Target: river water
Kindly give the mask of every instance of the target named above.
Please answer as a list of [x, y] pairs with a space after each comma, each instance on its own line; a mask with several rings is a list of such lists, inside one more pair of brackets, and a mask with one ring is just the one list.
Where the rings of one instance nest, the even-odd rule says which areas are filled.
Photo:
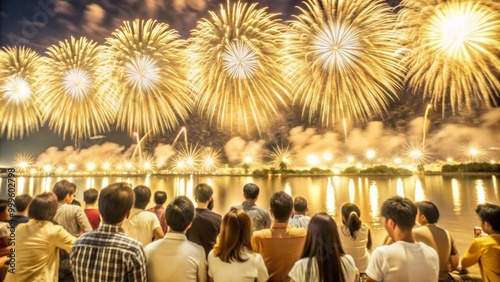
[[[191, 198], [193, 189], [198, 183], [204, 182], [210, 184], [214, 191], [214, 211], [224, 215], [231, 205], [240, 204], [243, 200], [242, 186], [250, 181], [260, 186], [261, 190], [257, 205], [265, 208], [269, 208], [269, 199], [272, 193], [283, 190], [294, 197], [301, 196], [307, 199], [310, 215], [319, 212], [328, 212], [340, 223], [339, 210], [343, 203], [350, 202], [356, 203], [361, 208], [361, 219], [371, 226], [374, 236], [374, 247], [380, 245], [386, 233], [380, 224], [379, 211], [384, 200], [393, 195], [400, 195], [415, 201], [426, 200], [432, 201], [438, 206], [441, 215], [438, 225], [448, 229], [456, 241], [459, 251], [462, 255], [473, 237], [473, 228], [480, 224], [475, 212], [476, 204], [488, 202], [500, 204], [500, 177], [492, 175], [471, 175], [443, 176], [439, 175], [396, 177], [370, 176], [279, 176], [265, 177], [243, 176], [163, 176], [154, 175], [147, 176], [67, 177], [77, 185], [77, 199], [82, 199], [84, 189], [91, 187], [99, 189], [113, 182], [130, 182], [133, 186], [141, 184], [148, 186], [154, 191], [162, 190], [167, 192], [168, 202], [177, 195], [185, 195]], [[55, 182], [63, 178], [51, 177], [17, 177], [17, 194], [24, 193], [35, 194], [45, 191], [50, 191]], [[0, 198], [7, 198], [6, 178], [1, 178]]]

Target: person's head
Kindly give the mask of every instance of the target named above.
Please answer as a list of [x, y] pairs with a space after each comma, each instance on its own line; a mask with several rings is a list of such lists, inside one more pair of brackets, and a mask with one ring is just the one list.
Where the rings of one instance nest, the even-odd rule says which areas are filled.
[[69, 204], [73, 202], [75, 196], [76, 190], [76, 186], [74, 183], [70, 182], [67, 180], [63, 179], [55, 184], [52, 189], [52, 192], [56, 195], [59, 202], [63, 202]]
[[213, 193], [213, 191], [210, 185], [203, 183], [199, 183], [194, 189], [194, 197], [197, 202], [202, 203], [207, 203], [211, 200]]
[[32, 199], [32, 197], [28, 194], [24, 193], [26, 194], [22, 194], [15, 197], [14, 201], [17, 213], [21, 213], [27, 211], [27, 209]]
[[381, 215], [385, 220], [385, 227], [391, 237], [392, 231], [397, 227], [400, 231], [407, 232], [411, 232], [411, 230], [415, 224], [415, 220], [417, 212], [417, 209], [415, 205], [411, 200], [397, 196], [393, 196], [384, 201], [382, 205], [381, 211]]
[[418, 201], [420, 202], [415, 202], [415, 206], [417, 207], [417, 212], [416, 221], [421, 225], [430, 224], [436, 224], [439, 218], [439, 211], [436, 205], [433, 203], [429, 201]]
[[279, 192], [276, 192], [271, 196], [270, 203], [271, 212], [277, 222], [288, 222], [292, 211], [293, 205], [293, 201], [291, 196], [282, 191]]
[[38, 220], [52, 221], [57, 211], [58, 207], [58, 199], [56, 195], [52, 192], [45, 192], [35, 196], [32, 200], [29, 205], [28, 212], [29, 217], [33, 219]]
[[244, 198], [248, 200], [256, 201], [259, 195], [260, 190], [258, 186], [256, 184], [250, 183], [246, 183], [248, 184], [244, 185], [243, 190]]
[[306, 199], [302, 197], [299, 196], [295, 198], [293, 204], [293, 209], [295, 213], [300, 214], [304, 214], [307, 212], [308, 208]]
[[[306, 240], [301, 258], [316, 258], [318, 269], [319, 281], [345, 281], [343, 274], [340, 257], [345, 254], [342, 247], [336, 223], [332, 217], [325, 213], [318, 213], [312, 217], [309, 223]], [[309, 275], [311, 269], [308, 270], [306, 275]], [[308, 281], [310, 277], [306, 277], [306, 281]]]
[[149, 187], [143, 185], [139, 185], [133, 189], [135, 197], [134, 208], [141, 209], [145, 209], [148, 204], [150, 201], [151, 195], [151, 191]]
[[345, 226], [349, 229], [349, 236], [354, 239], [356, 239], [356, 235], [355, 232], [359, 230], [361, 227], [362, 221], [361, 223], [360, 216], [361, 212], [358, 206], [352, 203], [346, 203], [341, 207], [342, 221]]
[[154, 200], [157, 205], [162, 205], [166, 202], [167, 198], [167, 193], [163, 191], [156, 191], [154, 194]]
[[481, 204], [477, 206], [476, 210], [476, 214], [480, 217], [482, 223], [481, 227], [485, 233], [490, 234], [496, 232], [500, 232], [500, 206], [488, 203], [484, 203], [486, 204]]
[[8, 201], [3, 199], [0, 199], [0, 221], [8, 220], [10, 218], [8, 213], [7, 211]]
[[188, 197], [184, 196], [179, 196], [169, 203], [165, 211], [165, 218], [169, 227], [172, 231], [179, 232], [185, 232], [190, 226], [194, 218], [195, 212], [194, 206], [192, 202]]
[[84, 202], [87, 204], [95, 204], [97, 200], [99, 193], [97, 189], [94, 188], [90, 188], [84, 191]]
[[129, 213], [134, 203], [134, 193], [129, 183], [122, 182], [120, 183], [114, 183], [109, 185], [101, 190], [98, 201], [98, 208], [104, 223], [108, 224], [117, 225], [121, 223]]
[[214, 254], [223, 261], [229, 263], [232, 261], [243, 262], [247, 260], [242, 256], [242, 252], [246, 246], [248, 250], [252, 251], [251, 242], [252, 226], [250, 218], [243, 210], [230, 210], [224, 217], [222, 222], [221, 229], [217, 243], [214, 247]]

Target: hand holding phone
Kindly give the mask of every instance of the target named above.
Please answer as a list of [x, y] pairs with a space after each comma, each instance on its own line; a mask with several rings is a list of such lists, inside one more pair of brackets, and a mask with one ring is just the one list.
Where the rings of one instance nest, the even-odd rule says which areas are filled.
[[481, 237], [483, 233], [482, 228], [478, 226], [477, 226], [475, 227], [474, 228], [474, 238]]

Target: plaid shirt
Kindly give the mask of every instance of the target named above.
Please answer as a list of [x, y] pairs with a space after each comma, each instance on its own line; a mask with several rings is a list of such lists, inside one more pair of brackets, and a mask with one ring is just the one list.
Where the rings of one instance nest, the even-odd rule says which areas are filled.
[[78, 238], [73, 247], [70, 254], [70, 262], [73, 275], [76, 281], [142, 281], [146, 281], [146, 260], [143, 246], [137, 241], [126, 236], [122, 228], [114, 225], [104, 224], [96, 230], [82, 235]]

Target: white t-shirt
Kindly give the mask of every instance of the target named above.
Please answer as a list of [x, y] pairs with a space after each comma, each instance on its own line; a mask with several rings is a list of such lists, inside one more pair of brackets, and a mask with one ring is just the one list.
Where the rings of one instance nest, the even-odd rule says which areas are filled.
[[370, 254], [366, 247], [368, 240], [369, 228], [364, 224], [362, 224], [359, 230], [355, 232], [356, 239], [349, 237], [349, 229], [344, 225], [338, 225], [339, 236], [341, 241], [342, 247], [345, 253], [351, 255], [358, 269], [361, 273], [365, 272], [369, 262]]
[[395, 281], [420, 282], [431, 281], [433, 282], [438, 281], [439, 269], [439, 260], [437, 252], [432, 248], [421, 242], [413, 243], [398, 241], [393, 244], [379, 247], [373, 251], [366, 273], [369, 277], [376, 281]]
[[[314, 262], [312, 263], [312, 267], [310, 275], [310, 279], [306, 281], [306, 275], [309, 258], [302, 258], [296, 262], [294, 266], [288, 275], [296, 282], [314, 282], [319, 281], [317, 270], [316, 258], [313, 258]], [[350, 282], [354, 282], [356, 278], [357, 269], [351, 256], [346, 254], [347, 255], [341, 256], [341, 263], [345, 281]]]
[[240, 262], [234, 261], [230, 263], [221, 261], [220, 258], [215, 256], [213, 250], [208, 255], [208, 275], [213, 278], [214, 282], [223, 281], [237, 281], [246, 282], [244, 281], [253, 282], [253, 281], [262, 282], [267, 281], [269, 277], [264, 261], [261, 255], [257, 253], [252, 253], [246, 252], [244, 256], [249, 259], [244, 262]]
[[122, 226], [124, 230], [126, 235], [137, 240], [137, 241], [141, 242], [144, 247], [148, 244], [152, 242], [154, 236], [153, 232], [157, 227], [162, 228], [157, 217], [154, 213], [140, 209], [132, 208], [129, 218], [125, 220]]

